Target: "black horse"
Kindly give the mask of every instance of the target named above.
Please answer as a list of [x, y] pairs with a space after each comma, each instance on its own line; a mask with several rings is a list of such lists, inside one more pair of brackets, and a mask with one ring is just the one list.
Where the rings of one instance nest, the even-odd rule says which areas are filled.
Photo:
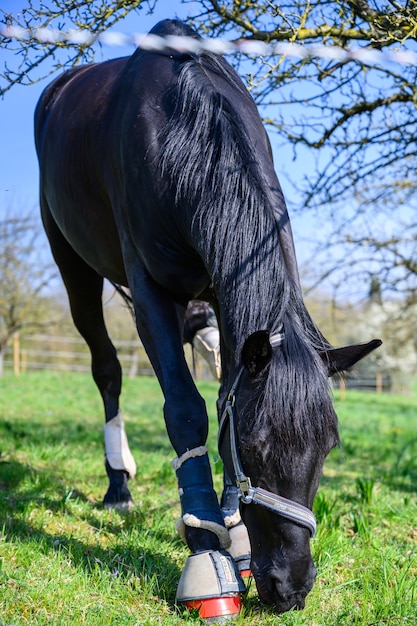
[[[184, 536], [192, 554], [221, 551], [230, 544], [223, 514], [213, 488], [206, 448], [208, 421], [205, 405], [192, 380], [183, 352], [183, 317], [188, 302], [194, 298], [210, 302], [216, 312], [221, 336], [222, 381], [218, 404], [219, 416], [223, 416], [221, 448], [227, 469], [222, 504], [229, 513], [238, 507], [238, 496], [251, 543], [251, 567], [261, 599], [282, 612], [294, 607], [302, 608], [316, 576], [309, 545], [314, 519], [310, 511], [327, 454], [338, 442], [337, 419], [330, 399], [328, 376], [351, 366], [381, 342], [332, 350], [313, 323], [303, 303], [289, 221], [281, 189], [274, 170], [269, 142], [255, 105], [238, 76], [222, 57], [210, 54], [160, 53], [138, 50], [132, 56], [69, 70], [45, 89], [36, 109], [36, 143], [40, 167], [40, 198], [43, 223], [68, 293], [74, 323], [91, 350], [93, 376], [103, 399], [106, 422], [106, 467], [110, 484], [104, 503], [108, 505], [128, 504], [131, 500], [126, 480], [135, 472], [120, 414], [121, 368], [105, 327], [102, 308], [103, 277], [130, 289], [139, 333], [163, 390], [166, 428], [177, 458], [174, 464], [179, 482]], [[160, 22], [151, 33], [198, 36], [180, 21]]]

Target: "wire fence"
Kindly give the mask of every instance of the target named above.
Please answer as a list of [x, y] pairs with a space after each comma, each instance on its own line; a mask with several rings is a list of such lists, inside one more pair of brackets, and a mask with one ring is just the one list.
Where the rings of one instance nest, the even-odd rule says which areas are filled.
[[[13, 340], [6, 348], [3, 364], [5, 372], [12, 371], [17, 375], [30, 371], [47, 370], [91, 373], [91, 358], [89, 350], [85, 342], [82, 338], [71, 336], [59, 336], [39, 334], [23, 335], [15, 334]], [[125, 340], [118, 340], [114, 342], [124, 375], [129, 377], [142, 376], [154, 376], [154, 371], [142, 343], [138, 339], [133, 341]], [[211, 379], [212, 377], [208, 366], [198, 353], [192, 350], [191, 345], [187, 344], [184, 347], [187, 363], [196, 379]]]
[[[91, 373], [90, 353], [83, 339], [74, 336], [32, 335], [21, 335], [16, 334], [13, 340], [7, 348], [4, 357], [4, 372], [14, 371], [15, 375], [20, 375], [30, 371], [52, 370], [57, 371]], [[125, 340], [114, 341], [124, 375], [132, 378], [138, 376], [154, 376], [154, 372], [144, 348], [139, 339], [133, 341]], [[368, 376], [359, 376], [354, 373], [333, 381], [334, 388], [339, 388], [343, 395], [346, 389], [351, 389], [380, 392], [389, 392], [392, 387], [391, 377], [386, 373], [373, 373]], [[187, 344], [184, 347], [187, 362], [194, 377], [199, 380], [213, 380], [209, 367], [202, 357]]]

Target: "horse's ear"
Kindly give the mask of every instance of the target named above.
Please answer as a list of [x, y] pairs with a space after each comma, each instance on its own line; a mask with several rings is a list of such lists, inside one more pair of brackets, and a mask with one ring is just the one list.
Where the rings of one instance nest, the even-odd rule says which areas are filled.
[[382, 341], [378, 339], [375, 339], [365, 344], [360, 344], [339, 348], [332, 349], [319, 353], [324, 363], [327, 367], [329, 376], [345, 371], [352, 367], [357, 362], [366, 356], [381, 345]]
[[253, 378], [254, 377], [261, 372], [270, 361], [272, 354], [272, 349], [269, 338], [269, 331], [256, 331], [247, 338], [242, 350], [242, 360], [245, 367]]

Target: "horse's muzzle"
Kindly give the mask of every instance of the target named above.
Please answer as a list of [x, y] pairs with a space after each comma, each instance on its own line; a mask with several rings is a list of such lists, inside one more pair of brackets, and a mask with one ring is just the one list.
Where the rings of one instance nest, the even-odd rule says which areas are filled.
[[314, 566], [310, 568], [307, 576], [302, 585], [298, 584], [296, 585], [291, 582], [291, 574], [283, 570], [275, 570], [273, 569], [266, 573], [256, 572], [256, 568], [252, 566], [252, 570], [254, 574], [260, 601], [273, 607], [276, 612], [283, 613], [291, 609], [302, 610], [305, 606], [305, 598], [312, 589], [316, 575], [316, 570]]

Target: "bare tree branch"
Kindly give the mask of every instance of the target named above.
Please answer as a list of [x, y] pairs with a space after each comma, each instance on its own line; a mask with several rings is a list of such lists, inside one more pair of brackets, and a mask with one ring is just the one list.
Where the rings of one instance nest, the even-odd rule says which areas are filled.
[[[313, 258], [324, 258], [323, 275], [343, 286], [349, 281], [370, 279], [373, 273], [380, 272], [382, 285], [393, 292], [403, 288], [408, 295], [416, 289], [415, 246], [412, 242], [417, 228], [412, 216], [416, 201], [417, 179], [416, 157], [417, 133], [417, 67], [390, 63], [383, 66], [351, 60], [291, 58], [272, 53], [260, 59], [247, 58], [242, 52], [230, 60], [238, 67], [277, 141], [292, 147], [297, 169], [305, 171], [303, 156], [317, 154], [315, 169], [308, 171], [300, 183], [299, 175], [293, 196], [294, 210], [316, 216], [320, 227], [314, 235], [318, 246]], [[288, 0], [284, 3], [267, 0], [184, 0], [195, 13], [189, 21], [202, 35], [252, 39], [268, 42], [283, 41], [334, 46], [400, 50], [417, 48], [417, 0], [327, 0]], [[131, 11], [151, 11], [158, 0], [115, 0], [90, 2], [86, 0], [52, 0], [48, 2], [27, 0], [27, 6], [14, 16], [0, 10], [1, 21], [26, 27], [36, 26], [87, 29], [97, 34], [114, 25]], [[2, 39], [0, 45], [7, 48], [8, 62], [0, 74], [2, 94], [17, 83], [30, 84], [51, 71], [94, 59], [94, 48], [60, 43], [45, 45], [32, 41], [18, 42]], [[337, 247], [345, 252], [337, 257]]]

